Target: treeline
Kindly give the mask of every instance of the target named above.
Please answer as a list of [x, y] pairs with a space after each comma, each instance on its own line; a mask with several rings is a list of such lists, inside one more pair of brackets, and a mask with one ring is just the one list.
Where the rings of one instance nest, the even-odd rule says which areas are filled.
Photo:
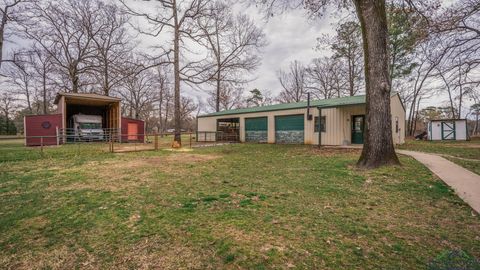
[[[392, 90], [399, 93], [407, 110], [408, 126], [407, 134], [413, 135], [417, 128], [416, 123], [422, 120], [423, 107], [421, 102], [433, 99], [439, 100], [438, 96], [446, 96], [448, 101], [437, 105], [449, 111], [448, 118], [468, 118], [477, 119], [480, 112], [480, 5], [477, 1], [459, 1], [447, 8], [440, 8], [436, 6], [429, 6], [429, 12], [422, 13], [417, 9], [396, 3], [387, 5], [389, 59], [388, 75], [392, 86]], [[280, 102], [294, 102], [306, 99], [306, 93], [310, 92], [317, 98], [322, 99], [353, 95], [364, 92], [365, 88], [363, 46], [360, 26], [356, 18], [349, 17], [337, 25], [335, 36], [322, 36], [318, 38], [317, 50], [332, 52], [331, 56], [317, 58], [306, 64], [294, 60], [287, 69], [279, 69], [278, 78], [282, 86], [282, 91], [276, 100]], [[448, 114], [436, 114], [436, 117], [442, 117]]]
[[[220, 88], [237, 88], [248, 81], [248, 76], [260, 63], [259, 49], [267, 44], [263, 32], [247, 15], [232, 10], [232, 3], [227, 1], [165, 1], [145, 2], [141, 1], [67, 0], [44, 1], [30, 0], [4, 0], [1, 5], [3, 19], [0, 28], [0, 48], [3, 52], [3, 39], [9, 37], [27, 45], [17, 49], [1, 60], [2, 111], [8, 110], [8, 119], [15, 115], [18, 120], [25, 114], [44, 114], [52, 111], [56, 92], [93, 93], [121, 97], [123, 101], [123, 113], [127, 116], [146, 120], [148, 129], [156, 128], [161, 131], [174, 127], [178, 130], [194, 128], [193, 119], [204, 104], [179, 89], [187, 87], [199, 91], [206, 91], [217, 98], [210, 104], [215, 110], [220, 110]], [[148, 47], [143, 40], [150, 40]]]
[[[282, 90], [277, 96], [264, 89], [246, 89], [245, 85], [261, 62], [261, 49], [267, 45], [265, 34], [245, 13], [231, 10], [234, 2], [197, 0], [179, 1], [168, 0], [152, 1], [60, 0], [56, 1], [20, 0], [4, 0], [1, 5], [0, 50], [3, 51], [4, 40], [8, 39], [25, 45], [0, 59], [1, 71], [0, 107], [2, 116], [15, 121], [20, 129], [22, 115], [52, 112], [54, 95], [59, 91], [93, 93], [120, 97], [124, 100], [122, 111], [126, 116], [145, 119], [148, 129], [194, 129], [194, 117], [201, 111], [214, 111], [305, 100], [307, 92], [318, 99], [357, 95], [365, 92], [365, 69], [362, 34], [357, 17], [352, 13], [337, 24], [335, 34], [319, 36], [317, 44], [311, 45], [324, 55], [305, 63], [294, 61], [276, 72]], [[387, 6], [389, 59], [388, 75], [393, 91], [399, 92], [408, 112], [408, 134], [413, 135], [422, 112], [422, 102], [439, 95], [448, 96], [448, 101], [439, 106], [449, 108], [452, 118], [474, 118], [480, 114], [480, 74], [480, 6], [477, 0], [456, 1], [445, 8], [430, 3], [420, 8], [407, 5], [402, 2], [390, 2]], [[198, 96], [207, 96], [206, 102], [186, 94], [185, 87]], [[317, 13], [309, 7], [309, 15], [315, 17]]]

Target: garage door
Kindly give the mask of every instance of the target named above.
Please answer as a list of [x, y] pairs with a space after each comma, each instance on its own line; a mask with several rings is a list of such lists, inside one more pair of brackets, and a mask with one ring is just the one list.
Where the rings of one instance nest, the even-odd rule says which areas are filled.
[[276, 143], [299, 144], [304, 144], [304, 115], [289, 115], [287, 116], [275, 116], [275, 133]]
[[268, 118], [266, 117], [260, 117], [256, 118], [246, 118], [245, 121], [245, 138], [246, 142], [255, 142], [266, 143], [268, 138]]

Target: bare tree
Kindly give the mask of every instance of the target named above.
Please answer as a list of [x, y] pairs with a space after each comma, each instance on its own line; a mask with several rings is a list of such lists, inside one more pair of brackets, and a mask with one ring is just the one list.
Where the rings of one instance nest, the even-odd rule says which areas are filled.
[[167, 70], [163, 67], [160, 66], [156, 68], [155, 80], [157, 80], [158, 96], [158, 121], [157, 126], [158, 130], [162, 135], [165, 131], [166, 127], [166, 122], [168, 118], [170, 105], [172, 96], [171, 85]]
[[[181, 147], [181, 82], [195, 82], [193, 78], [205, 72], [203, 70], [199, 71], [192, 68], [198, 66], [198, 61], [193, 61], [181, 66], [181, 52], [189, 50], [186, 48], [187, 40], [196, 41], [200, 38], [198, 27], [196, 27], [196, 23], [199, 17], [204, 15], [207, 9], [208, 1], [202, 0], [179, 1], [175, 0], [157, 0], [158, 6], [155, 7], [155, 12], [147, 12], [132, 8], [132, 5], [128, 5], [125, 0], [119, 0], [130, 14], [146, 20], [151, 27], [148, 30], [137, 28], [141, 33], [156, 37], [165, 32], [164, 29], [169, 28], [172, 32], [171, 40], [173, 45], [167, 49], [161, 46], [157, 47], [161, 52], [157, 59], [167, 58], [168, 60], [161, 60], [162, 63], [173, 64], [174, 84], [174, 104], [175, 134], [173, 147]], [[173, 52], [173, 58], [169, 55]]]
[[197, 111], [198, 107], [198, 106], [195, 102], [195, 100], [189, 97], [182, 96], [181, 101], [181, 118], [184, 123], [185, 123], [193, 118], [192, 117], [193, 112]]
[[39, 3], [35, 4], [30, 13], [31, 22], [24, 24], [24, 30], [26, 37], [37, 43], [49, 55], [57, 70], [68, 82], [61, 87], [67, 90], [76, 93], [83, 87], [81, 77], [92, 70], [92, 60], [96, 55], [96, 49], [92, 46], [93, 40], [93, 36], [100, 30], [95, 28], [95, 22], [101, 15], [94, 5], [92, 0], [79, 1], [73, 0], [61, 0], [53, 2]]
[[350, 85], [348, 80], [344, 79], [348, 77], [345, 75], [351, 72], [343, 66], [343, 62], [336, 61], [335, 58], [324, 57], [314, 59], [311, 64], [306, 70], [306, 87], [313, 95], [319, 99], [327, 99], [342, 96], [347, 86], [352, 86], [355, 88], [349, 88], [348, 94], [356, 94], [355, 85]]
[[19, 55], [13, 63], [12, 68], [8, 69], [6, 75], [9, 79], [7, 81], [10, 85], [14, 94], [20, 95], [25, 98], [27, 113], [33, 113], [32, 105], [34, 93], [33, 94], [34, 86], [34, 74], [31, 65], [32, 59], [31, 55], [23, 53], [17, 52], [14, 54]]
[[401, 93], [405, 104], [409, 108], [407, 133], [412, 136], [416, 129], [416, 120], [418, 117], [418, 113], [420, 110], [420, 103], [421, 99], [430, 94], [432, 88], [428, 85], [431, 79], [436, 77], [436, 69], [445, 56], [445, 50], [440, 48], [434, 49], [433, 44], [438, 42], [435, 40], [427, 40], [418, 46], [415, 53], [415, 58], [416, 64], [410, 76], [412, 83], [411, 87], [407, 88], [407, 92]]
[[224, 82], [221, 86], [218, 93], [218, 89], [212, 91], [208, 93], [207, 103], [212, 109], [216, 111], [223, 110], [228, 110], [240, 108], [244, 106], [243, 101], [243, 97], [244, 89], [241, 87], [233, 85], [234, 84]]
[[[399, 164], [393, 145], [390, 101], [391, 83], [389, 75], [388, 28], [385, 0], [353, 0], [353, 5], [360, 22], [361, 27], [364, 53], [366, 89], [366, 125], [364, 145], [361, 156], [357, 165], [364, 168], [373, 168], [385, 165]], [[322, 0], [309, 1], [263, 0], [258, 0], [257, 3], [262, 5], [269, 16], [279, 9], [283, 11], [292, 7], [297, 8], [304, 5], [310, 12], [312, 16], [316, 16], [324, 12], [326, 7], [332, 1]], [[347, 5], [344, 1], [334, 1], [341, 6]]]
[[42, 113], [47, 114], [49, 110], [50, 105], [53, 95], [54, 84], [52, 83], [53, 75], [52, 76], [54, 66], [51, 60], [51, 56], [40, 47], [34, 45], [31, 52], [32, 56], [32, 63], [31, 63], [34, 73], [36, 93], [40, 95], [42, 107]]
[[340, 24], [336, 29], [336, 35], [332, 38], [325, 36], [318, 39], [319, 44], [317, 48], [326, 45], [330, 46], [334, 53], [333, 57], [336, 61], [340, 61], [344, 62], [346, 67], [345, 74], [348, 84], [348, 94], [353, 97], [359, 90], [361, 86], [363, 86], [362, 80], [363, 66], [363, 61], [362, 38], [360, 25], [354, 21], [348, 21]]
[[10, 135], [12, 130], [15, 130], [13, 126], [12, 121], [10, 118], [13, 114], [16, 107], [16, 99], [13, 94], [9, 91], [5, 91], [0, 94], [0, 110], [3, 115], [5, 119], [5, 132], [4, 134], [0, 128], [0, 134], [3, 134]]
[[155, 74], [150, 70], [146, 70], [139, 73], [135, 76], [130, 76], [126, 78], [123, 84], [123, 89], [118, 92], [123, 99], [125, 104], [125, 112], [128, 112], [128, 116], [137, 119], [144, 113], [143, 109], [148, 109], [149, 107], [157, 102], [156, 97], [156, 91]]
[[118, 5], [114, 4], [105, 4], [99, 0], [95, 0], [95, 5], [100, 14], [96, 16], [95, 27], [99, 31], [91, 33], [93, 43], [96, 50], [96, 57], [92, 58], [94, 69], [93, 73], [102, 89], [102, 94], [107, 96], [111, 94], [112, 89], [121, 84], [125, 77], [133, 75], [133, 69], [129, 72], [128, 68], [125, 68], [124, 61], [128, 59], [128, 55], [133, 50], [130, 41], [132, 38], [127, 32], [128, 16], [121, 11]]
[[299, 102], [305, 100], [307, 91], [305, 86], [306, 82], [306, 69], [300, 61], [294, 60], [296, 61], [291, 62], [287, 71], [281, 70], [281, 68], [278, 72], [278, 79], [283, 89], [282, 90], [277, 98], [278, 102], [282, 103]]
[[229, 91], [220, 89], [222, 85], [240, 84], [246, 82], [243, 72], [251, 72], [257, 68], [260, 63], [260, 57], [258, 56], [260, 48], [266, 45], [265, 36], [262, 30], [256, 26], [254, 22], [244, 14], [234, 14], [230, 5], [219, 1], [216, 1], [210, 4], [207, 14], [199, 18], [198, 23], [206, 43], [205, 45], [209, 52], [212, 70], [207, 73], [208, 81], [215, 86], [216, 100], [215, 110], [219, 111], [220, 107], [222, 91]]
[[3, 50], [5, 39], [11, 35], [7, 30], [7, 26], [12, 23], [18, 23], [22, 21], [21, 15], [25, 8], [25, 4], [32, 3], [34, 0], [1, 0], [0, 3], [0, 69], [4, 61], [3, 56]]

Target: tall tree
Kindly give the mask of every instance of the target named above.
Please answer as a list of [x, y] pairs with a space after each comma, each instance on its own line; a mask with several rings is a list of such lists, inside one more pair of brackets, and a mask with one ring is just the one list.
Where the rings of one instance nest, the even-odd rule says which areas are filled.
[[345, 80], [345, 73], [350, 74], [350, 67], [343, 66], [345, 63], [341, 61], [337, 61], [335, 58], [325, 57], [313, 59], [310, 65], [306, 70], [306, 87], [317, 99], [327, 99], [335, 97], [341, 97], [344, 93], [344, 89], [351, 86], [354, 88], [349, 88], [347, 95], [351, 95], [357, 93], [356, 85], [351, 85], [349, 79]]
[[125, 108], [128, 113], [128, 116], [137, 119], [139, 119], [141, 115], [145, 114], [144, 110], [147, 109], [156, 102], [156, 92], [155, 73], [150, 70], [146, 70], [139, 73], [134, 76], [130, 76], [125, 79], [124, 86], [122, 90], [118, 92], [122, 97], [126, 106]]
[[[364, 142], [364, 146], [358, 164], [359, 167], [368, 168], [373, 168], [385, 165], [400, 164], [394, 149], [391, 125], [391, 113], [390, 102], [391, 82], [389, 74], [388, 27], [385, 0], [352, 0], [358, 18], [360, 23], [362, 34], [365, 68], [366, 104], [366, 125]], [[282, 11], [292, 6], [297, 7], [305, 5], [300, 5], [303, 1], [295, 1], [298, 5], [294, 5], [293, 1], [279, 0], [258, 0], [256, 2], [264, 6], [267, 14], [272, 15], [280, 5]], [[326, 0], [306, 1], [305, 6], [310, 12], [312, 16], [316, 16], [324, 12], [326, 6], [331, 2]], [[341, 5], [346, 2], [340, 1]]]
[[8, 26], [13, 23], [20, 23], [23, 19], [21, 14], [25, 9], [25, 5], [33, 2], [33, 0], [1, 0], [0, 3], [0, 69], [4, 60], [3, 55], [3, 50], [4, 46], [5, 38], [11, 35], [8, 30]]
[[243, 14], [234, 14], [230, 4], [218, 1], [210, 3], [206, 16], [200, 17], [198, 23], [204, 36], [205, 41], [205, 45], [209, 52], [212, 69], [206, 75], [209, 81], [215, 86], [216, 98], [216, 111], [220, 111], [221, 85], [225, 86], [235, 84], [237, 85], [246, 82], [243, 72], [251, 72], [257, 68], [260, 63], [260, 57], [258, 56], [260, 48], [266, 45], [264, 33], [250, 18]]
[[[175, 130], [173, 147], [181, 147], [181, 85], [181, 81], [192, 82], [194, 77], [204, 73], [202, 71], [194, 71], [190, 73], [192, 66], [196, 66], [197, 62], [186, 63], [185, 65], [181, 66], [181, 53], [186, 50], [186, 44], [190, 41], [196, 42], [200, 37], [198, 28], [196, 24], [197, 20], [206, 13], [208, 1], [202, 0], [179, 1], [177, 0], [157, 0], [158, 5], [149, 8], [150, 12], [141, 10], [130, 5], [124, 0], [119, 0], [130, 14], [146, 20], [151, 28], [146, 29], [137, 28], [141, 33], [156, 37], [165, 33], [164, 29], [169, 28], [173, 34], [170, 38], [173, 44], [167, 48], [156, 46], [162, 51], [156, 60], [173, 65], [174, 83], [174, 116]], [[169, 60], [162, 60], [166, 58]]]
[[16, 129], [11, 119], [10, 119], [12, 114], [13, 114], [15, 107], [15, 102], [16, 100], [14, 96], [11, 92], [4, 92], [0, 94], [0, 111], [3, 115], [3, 117], [5, 120], [5, 125], [3, 129], [0, 129], [0, 134], [5, 135], [11, 135], [16, 133]]
[[79, 92], [84, 85], [82, 84], [81, 77], [91, 71], [93, 67], [91, 61], [96, 55], [96, 50], [92, 45], [93, 39], [93, 35], [100, 30], [96, 28], [95, 20], [100, 16], [99, 12], [94, 5], [92, 0], [77, 1], [75, 0], [61, 0], [53, 2], [37, 2], [31, 10], [29, 15], [31, 20], [23, 25], [26, 37], [32, 40], [48, 54], [58, 71], [66, 81], [61, 87], [74, 93]]
[[108, 96], [114, 88], [121, 84], [125, 77], [133, 75], [133, 72], [129, 72], [128, 68], [125, 68], [124, 61], [128, 58], [128, 54], [132, 52], [132, 47], [130, 43], [131, 38], [127, 32], [127, 26], [129, 21], [127, 15], [123, 13], [119, 6], [115, 4], [105, 4], [99, 0], [95, 0], [95, 4], [96, 8], [99, 12], [99, 16], [96, 16], [95, 25], [95, 29], [99, 30], [95, 33], [91, 33], [93, 44], [96, 50], [96, 56], [92, 58], [96, 79], [102, 90], [102, 94]]
[[31, 65], [32, 61], [32, 57], [30, 54], [20, 53], [14, 53], [18, 55], [13, 63], [12, 68], [8, 69], [7, 74], [8, 79], [7, 81], [10, 85], [12, 89], [15, 94], [23, 96], [26, 104], [27, 113], [32, 114], [33, 112], [32, 106], [34, 93], [34, 73]]
[[243, 87], [237, 86], [233, 84], [224, 82], [219, 89], [214, 90], [208, 93], [207, 104], [215, 111], [236, 109], [243, 107], [243, 95], [244, 91]]
[[282, 90], [277, 98], [277, 102], [284, 103], [299, 102], [305, 100], [307, 91], [306, 90], [306, 69], [303, 64], [296, 60], [291, 62], [288, 69], [284, 70], [280, 69], [278, 72], [278, 79], [282, 87]]
[[387, 14], [389, 41], [388, 43], [390, 56], [389, 75], [391, 80], [402, 78], [411, 74], [413, 69], [416, 65], [414, 55], [418, 43], [425, 39], [427, 26], [424, 18], [417, 13], [414, 8], [408, 7], [394, 3], [389, 3], [387, 6]]
[[256, 88], [254, 89], [249, 91], [250, 93], [246, 100], [246, 106], [249, 107], [254, 107], [270, 105], [273, 103], [273, 99], [270, 91], [266, 90], [262, 91]]
[[52, 81], [52, 75], [54, 66], [51, 60], [51, 56], [40, 47], [34, 45], [31, 50], [32, 58], [32, 65], [34, 73], [35, 81], [36, 81], [35, 86], [37, 89], [37, 94], [40, 93], [41, 99], [42, 109], [42, 113], [47, 114], [49, 110], [51, 100], [53, 95], [53, 91], [54, 85], [51, 81]]
[[352, 21], [348, 21], [340, 24], [336, 29], [336, 35], [332, 38], [327, 37], [319, 38], [319, 46], [328, 44], [335, 54], [333, 56], [335, 60], [344, 62], [347, 68], [345, 70], [348, 86], [348, 94], [353, 97], [359, 90], [362, 85], [363, 61], [363, 54], [361, 30], [359, 23]]

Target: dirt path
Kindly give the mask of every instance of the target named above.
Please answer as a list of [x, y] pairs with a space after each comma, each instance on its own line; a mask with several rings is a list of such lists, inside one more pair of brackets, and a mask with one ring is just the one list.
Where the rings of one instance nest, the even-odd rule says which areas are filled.
[[480, 213], [480, 176], [446, 159], [438, 155], [420, 152], [403, 150], [396, 150], [397, 153], [410, 156], [423, 164], [447, 184], [454, 189], [458, 196], [473, 208], [478, 213]]

